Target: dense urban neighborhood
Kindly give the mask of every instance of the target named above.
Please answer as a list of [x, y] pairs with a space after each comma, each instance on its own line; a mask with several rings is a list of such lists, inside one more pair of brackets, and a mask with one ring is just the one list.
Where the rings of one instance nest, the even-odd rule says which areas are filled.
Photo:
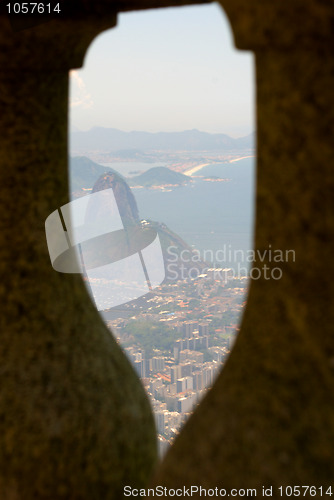
[[246, 278], [236, 279], [224, 272], [224, 279], [218, 270], [211, 269], [197, 278], [164, 284], [147, 297], [141, 299], [140, 304], [126, 304], [118, 313], [116, 308], [113, 312], [115, 318], [108, 321], [108, 325], [125, 351], [137, 373], [140, 377], [149, 397], [155, 416], [161, 455], [178, 433], [183, 423], [193, 410], [213, 382], [230, 351], [238, 330], [237, 324], [245, 304]]

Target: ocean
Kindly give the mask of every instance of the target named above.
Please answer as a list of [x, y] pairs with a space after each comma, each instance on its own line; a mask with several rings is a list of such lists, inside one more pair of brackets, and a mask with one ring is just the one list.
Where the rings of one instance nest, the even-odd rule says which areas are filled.
[[[255, 158], [248, 158], [231, 163], [224, 163], [208, 165], [194, 175], [208, 177], [214, 176], [227, 181], [209, 182], [200, 177], [193, 177], [194, 182], [189, 185], [176, 188], [167, 191], [141, 188], [132, 190], [138, 205], [140, 217], [165, 223], [169, 228], [180, 236], [190, 245], [198, 250], [207, 257], [213, 256], [213, 263], [218, 267], [234, 267], [241, 262], [245, 263], [247, 251], [253, 248], [253, 236], [255, 193]], [[137, 170], [133, 165], [133, 170]]]

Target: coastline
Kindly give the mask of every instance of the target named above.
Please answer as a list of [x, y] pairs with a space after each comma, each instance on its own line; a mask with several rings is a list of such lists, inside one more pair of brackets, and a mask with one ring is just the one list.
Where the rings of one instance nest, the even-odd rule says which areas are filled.
[[[184, 175], [192, 176], [203, 168], [207, 166], [211, 165], [215, 163], [219, 163], [221, 162], [213, 161], [215, 162], [205, 163], [201, 164], [191, 168], [183, 172]], [[229, 160], [223, 160], [228, 164], [233, 163], [242, 160], [250, 158], [255, 158], [255, 155], [250, 155], [246, 156], [243, 156], [238, 158], [234, 158]]]
[[200, 170], [205, 167], [212, 164], [213, 163], [204, 163], [187, 170], [182, 173], [185, 175], [192, 176], [192, 175]]
[[234, 158], [236, 159], [229, 160], [229, 163], [233, 163], [244, 159], [251, 158], [255, 158], [255, 155], [248, 155], [250, 156], [245, 156], [238, 158]]

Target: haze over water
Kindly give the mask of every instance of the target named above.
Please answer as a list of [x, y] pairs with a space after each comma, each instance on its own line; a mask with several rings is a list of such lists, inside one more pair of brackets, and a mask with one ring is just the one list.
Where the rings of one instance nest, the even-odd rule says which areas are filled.
[[200, 170], [196, 175], [207, 177], [217, 177], [229, 180], [225, 182], [214, 182], [206, 181], [198, 177], [193, 177], [194, 183], [167, 191], [147, 189], [134, 189], [133, 192], [137, 201], [140, 217], [165, 223], [169, 228], [180, 236], [190, 245], [202, 252], [212, 250], [217, 258], [216, 264], [222, 267], [234, 267], [234, 259], [229, 260], [229, 251], [241, 250], [245, 253], [253, 247], [254, 190], [255, 158], [248, 158], [229, 164], [225, 163], [209, 165]]

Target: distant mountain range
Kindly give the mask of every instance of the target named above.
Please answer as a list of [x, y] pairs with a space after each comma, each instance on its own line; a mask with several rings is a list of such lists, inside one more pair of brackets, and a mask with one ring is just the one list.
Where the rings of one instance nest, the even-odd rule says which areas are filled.
[[138, 131], [126, 132], [112, 128], [95, 127], [87, 131], [72, 131], [70, 135], [71, 151], [76, 153], [92, 151], [114, 152], [119, 150], [160, 151], [220, 151], [253, 149], [254, 145], [254, 133], [244, 137], [236, 139], [224, 134], [213, 134], [199, 131], [195, 129], [181, 132], [165, 132], [153, 133]]

